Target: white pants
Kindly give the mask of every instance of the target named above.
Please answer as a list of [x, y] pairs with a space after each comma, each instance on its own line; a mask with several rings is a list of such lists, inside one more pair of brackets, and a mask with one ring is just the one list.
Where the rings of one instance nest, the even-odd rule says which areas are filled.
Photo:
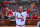
[[[18, 22], [15, 23], [17, 24], [16, 27], [26, 27], [25, 26], [25, 21], [20, 22], [22, 21]], [[18, 25], [19, 25], [20, 26], [18, 26]]]
[[17, 19], [16, 20], [16, 25], [17, 23], [16, 27], [25, 27], [25, 20]]

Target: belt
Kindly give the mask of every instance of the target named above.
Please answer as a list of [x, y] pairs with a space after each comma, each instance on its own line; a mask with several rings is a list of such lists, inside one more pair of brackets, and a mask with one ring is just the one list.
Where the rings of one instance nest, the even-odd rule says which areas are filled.
[[18, 26], [25, 26], [23, 25], [19, 25], [15, 24]]

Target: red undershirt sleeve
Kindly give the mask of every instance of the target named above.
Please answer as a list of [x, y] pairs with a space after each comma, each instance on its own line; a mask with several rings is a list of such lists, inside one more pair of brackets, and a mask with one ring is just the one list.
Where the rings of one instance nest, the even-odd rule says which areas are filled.
[[9, 11], [10, 15], [12, 14], [13, 16], [13, 12], [11, 11]]
[[28, 10], [27, 13], [28, 15], [30, 12], [30, 10]]

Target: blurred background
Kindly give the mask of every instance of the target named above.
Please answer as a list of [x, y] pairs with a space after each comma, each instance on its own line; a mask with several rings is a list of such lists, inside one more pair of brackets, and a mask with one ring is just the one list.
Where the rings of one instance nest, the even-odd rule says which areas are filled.
[[[27, 11], [31, 6], [31, 3], [34, 2], [35, 2], [35, 6], [30, 13], [31, 14], [28, 14], [27, 18], [26, 16], [26, 20], [25, 24], [28, 25], [37, 25], [37, 24], [40, 20], [40, 0], [0, 0], [0, 2], [4, 2], [7, 1], [8, 3], [7, 8], [8, 6], [9, 10], [14, 11], [12, 12], [18, 12], [18, 9], [20, 5], [23, 7], [23, 11]], [[0, 9], [0, 25], [16, 25], [15, 16], [11, 15], [2, 7]], [[16, 13], [14, 13], [14, 14], [15, 14]]]

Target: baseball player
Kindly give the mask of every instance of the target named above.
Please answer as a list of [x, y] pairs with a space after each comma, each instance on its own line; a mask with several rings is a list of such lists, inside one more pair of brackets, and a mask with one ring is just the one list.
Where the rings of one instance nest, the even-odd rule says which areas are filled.
[[[16, 27], [25, 27], [25, 21], [27, 14], [29, 14], [35, 5], [35, 3], [33, 3], [31, 4], [31, 8], [29, 8], [29, 10], [25, 12], [23, 12], [23, 7], [21, 5], [18, 10], [20, 11], [18, 12], [16, 12], [16, 16], [15, 14], [16, 18]], [[10, 14], [11, 16], [11, 14], [14, 15], [13, 13], [15, 12], [13, 12], [10, 10], [4, 5], [4, 7]]]

